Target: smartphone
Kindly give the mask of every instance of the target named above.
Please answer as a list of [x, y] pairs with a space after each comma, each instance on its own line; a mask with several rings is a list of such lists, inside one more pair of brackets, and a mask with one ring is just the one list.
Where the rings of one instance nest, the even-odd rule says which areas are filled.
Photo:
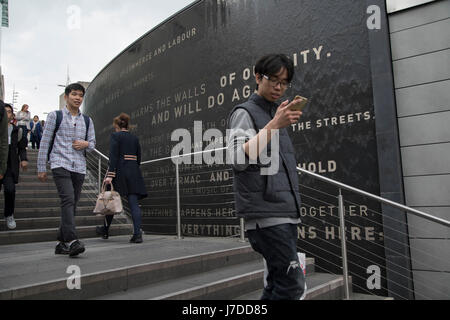
[[294, 100], [301, 98], [302, 100], [302, 101], [291, 106], [290, 110], [295, 111], [302, 111], [308, 102], [308, 99], [304, 97], [298, 95], [296, 96], [295, 96]]

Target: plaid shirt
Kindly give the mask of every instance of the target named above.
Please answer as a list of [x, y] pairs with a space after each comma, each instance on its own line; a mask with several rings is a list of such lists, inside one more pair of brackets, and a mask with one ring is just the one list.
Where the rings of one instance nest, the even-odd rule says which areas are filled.
[[[59, 168], [63, 168], [69, 171], [77, 173], [86, 174], [86, 159], [84, 155], [84, 151], [93, 151], [96, 143], [94, 125], [91, 118], [90, 121], [88, 136], [89, 145], [87, 149], [78, 151], [72, 147], [73, 141], [78, 140], [84, 141], [86, 136], [86, 127], [84, 119], [80, 111], [77, 116], [72, 116], [66, 107], [62, 110], [63, 116], [58, 132], [55, 137], [53, 148], [50, 157], [50, 161], [51, 169]], [[56, 124], [56, 112], [51, 112], [47, 118], [40, 146], [37, 165], [39, 173], [48, 171], [46, 169], [47, 156], [50, 142], [53, 136]]]

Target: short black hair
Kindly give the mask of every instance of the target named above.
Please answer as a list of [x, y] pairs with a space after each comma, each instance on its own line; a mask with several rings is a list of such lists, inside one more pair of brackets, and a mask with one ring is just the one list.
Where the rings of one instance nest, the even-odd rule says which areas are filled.
[[264, 56], [258, 60], [255, 66], [255, 74], [257, 74], [269, 76], [273, 76], [277, 74], [283, 68], [287, 69], [288, 75], [288, 82], [291, 82], [294, 76], [295, 71], [293, 61], [283, 54], [270, 54]]
[[84, 96], [85, 92], [85, 88], [80, 84], [78, 83], [74, 83], [69, 85], [65, 88], [65, 95], [67, 96], [73, 91], [82, 91]]
[[7, 107], [9, 108], [13, 111], [11, 112], [14, 112], [13, 106], [11, 104], [7, 103], [5, 103], [4, 106], [6, 109]]

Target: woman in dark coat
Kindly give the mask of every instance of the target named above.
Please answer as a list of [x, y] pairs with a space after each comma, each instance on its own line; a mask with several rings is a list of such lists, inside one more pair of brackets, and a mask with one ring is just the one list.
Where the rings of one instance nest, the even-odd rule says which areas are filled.
[[[139, 141], [137, 137], [128, 131], [130, 118], [127, 114], [122, 113], [114, 119], [113, 124], [116, 132], [111, 134], [110, 143], [110, 150], [109, 167], [105, 181], [106, 184], [113, 184], [115, 190], [123, 197], [127, 197], [131, 211], [134, 228], [134, 232], [133, 237], [129, 241], [133, 243], [142, 243], [141, 224], [141, 212], [138, 201], [148, 196], [147, 195], [144, 180], [140, 169], [141, 155], [141, 150]], [[105, 217], [104, 227], [97, 227], [98, 233], [106, 239], [108, 238], [109, 228], [114, 217], [110, 215]]]

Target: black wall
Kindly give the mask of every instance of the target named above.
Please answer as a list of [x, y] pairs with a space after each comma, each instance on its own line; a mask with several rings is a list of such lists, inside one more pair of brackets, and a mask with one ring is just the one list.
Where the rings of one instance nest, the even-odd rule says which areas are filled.
[[[140, 138], [144, 161], [169, 156], [175, 143], [170, 140], [173, 130], [184, 128], [193, 132], [194, 121], [202, 121], [203, 129], [217, 128], [225, 135], [227, 115], [234, 105], [246, 100], [255, 87], [252, 71], [256, 59], [267, 53], [282, 52], [290, 56], [297, 66], [292, 88], [285, 94], [289, 100], [297, 93], [309, 98], [310, 102], [300, 123], [289, 130], [297, 151], [297, 158], [300, 166], [372, 193], [380, 194], [378, 159], [369, 39], [367, 4], [363, 1], [252, 0], [232, 1], [205, 0], [197, 2], [148, 33], [124, 51], [102, 71], [90, 85], [85, 100], [85, 110], [94, 119], [99, 150], [107, 154], [112, 118], [125, 111], [132, 116], [133, 130]], [[233, 209], [232, 174], [228, 165], [181, 165], [182, 229], [185, 236], [231, 236], [239, 233], [239, 222], [235, 217]], [[325, 271], [340, 272], [340, 242], [338, 228], [336, 189], [301, 175], [303, 205], [299, 249], [315, 257], [319, 267]], [[373, 265], [379, 266], [383, 274], [382, 287], [386, 288], [383, 223], [378, 204], [344, 192], [347, 212], [350, 268], [354, 275], [355, 290], [384, 294], [384, 289], [368, 289], [366, 282], [368, 277], [367, 268]], [[150, 197], [143, 202], [144, 229], [152, 233], [174, 233], [176, 220], [175, 183], [174, 164], [169, 160], [142, 167]], [[193, 146], [192, 151], [207, 147], [207, 142]]]

